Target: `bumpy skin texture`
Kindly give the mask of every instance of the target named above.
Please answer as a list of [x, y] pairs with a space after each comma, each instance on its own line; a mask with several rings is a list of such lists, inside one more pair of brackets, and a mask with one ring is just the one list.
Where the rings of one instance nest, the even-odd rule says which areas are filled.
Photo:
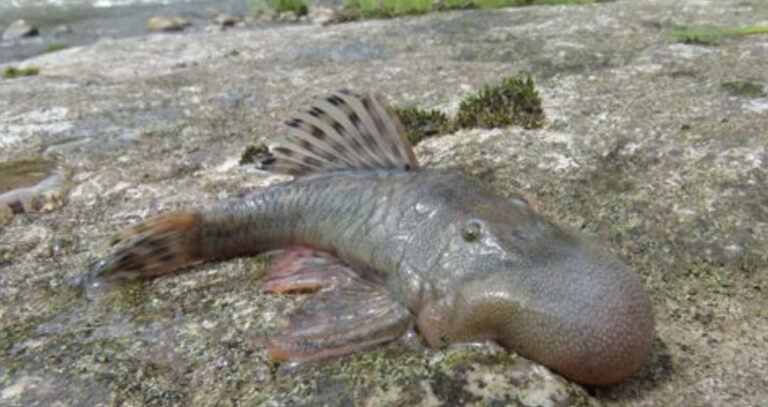
[[336, 255], [365, 278], [386, 283], [393, 299], [406, 306], [416, 318], [417, 326], [431, 346], [438, 347], [454, 342], [492, 339], [579, 382], [591, 385], [607, 385], [620, 381], [636, 371], [648, 353], [652, 340], [654, 323], [650, 302], [638, 278], [618, 259], [583, 236], [559, 227], [532, 210], [523, 200], [499, 198], [472, 179], [455, 172], [423, 170], [416, 171], [360, 170], [309, 176], [253, 194], [240, 201], [228, 202], [201, 213], [197, 249], [202, 258], [228, 257], [295, 245], [317, 248]]

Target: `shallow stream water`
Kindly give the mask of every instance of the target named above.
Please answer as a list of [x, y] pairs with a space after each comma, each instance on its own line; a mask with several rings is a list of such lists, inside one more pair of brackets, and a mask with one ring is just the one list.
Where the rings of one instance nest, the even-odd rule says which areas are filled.
[[143, 35], [147, 33], [146, 23], [149, 17], [155, 15], [178, 15], [188, 20], [193, 24], [184, 31], [201, 31], [207, 26], [212, 24], [211, 20], [219, 13], [226, 13], [244, 15], [252, 12], [252, 0], [97, 0], [89, 1], [67, 0], [0, 0], [0, 34], [16, 19], [24, 19], [39, 29], [40, 35], [27, 38], [4, 40], [0, 39], [0, 63], [21, 60], [41, 54], [52, 47], [59, 48], [70, 47], [88, 44], [102, 38], [110, 37], [115, 38]]

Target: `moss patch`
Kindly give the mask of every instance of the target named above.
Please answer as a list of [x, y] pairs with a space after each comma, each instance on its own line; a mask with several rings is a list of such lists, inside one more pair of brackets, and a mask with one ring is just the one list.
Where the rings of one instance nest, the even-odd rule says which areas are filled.
[[51, 43], [45, 46], [40, 52], [40, 54], [43, 54], [56, 52], [65, 49], [69, 48], [69, 45], [64, 43], [60, 43], [54, 42], [56, 43]]
[[275, 14], [275, 15], [284, 12], [292, 12], [296, 14], [296, 16], [302, 16], [307, 15], [309, 10], [307, 4], [302, 0], [250, 0], [249, 6], [252, 13], [256, 15]]
[[3, 79], [11, 79], [19, 77], [28, 76], [35, 76], [39, 74], [39, 68], [35, 67], [15, 68], [17, 67], [10, 66], [5, 69], [3, 73]]
[[415, 145], [427, 138], [447, 134], [462, 128], [495, 128], [516, 125], [526, 128], [540, 128], [544, 122], [545, 118], [541, 104], [541, 99], [531, 77], [526, 75], [521, 75], [504, 79], [500, 85], [491, 86], [487, 85], [479, 92], [462, 100], [459, 110], [454, 118], [448, 117], [444, 112], [435, 109], [427, 110], [416, 107], [394, 107], [394, 111], [402, 123], [410, 142]]
[[267, 146], [262, 143], [247, 146], [241, 157], [239, 161], [239, 165], [245, 165], [257, 163], [259, 161], [263, 158], [269, 155], [269, 150]]
[[751, 27], [731, 28], [715, 28], [693, 29], [679, 29], [671, 31], [670, 34], [679, 42], [702, 45], [713, 45], [717, 44], [717, 40], [724, 37], [749, 35], [756, 34], [764, 34], [768, 33], [768, 26], [749, 26]]
[[394, 107], [395, 112], [401, 121], [405, 129], [408, 138], [411, 143], [415, 145], [425, 138], [450, 132], [451, 123], [445, 113], [435, 109], [431, 110], [425, 110], [414, 107]]
[[519, 76], [505, 79], [499, 86], [485, 86], [476, 96], [470, 96], [461, 102], [455, 121], [457, 128], [470, 128], [475, 127], [490, 128], [503, 127], [511, 125], [519, 125], [525, 128], [537, 128], [542, 126], [545, 118], [541, 104], [541, 98], [534, 85], [533, 79], [529, 76]]
[[384, 19], [410, 15], [424, 14], [429, 12], [444, 11], [458, 9], [516, 7], [538, 5], [583, 4], [606, 2], [615, 0], [440, 0], [436, 1], [430, 0], [349, 0], [346, 6], [335, 13], [332, 23], [340, 23], [365, 19]]
[[756, 98], [765, 96], [766, 94], [762, 86], [756, 84], [751, 82], [732, 81], [730, 82], [725, 82], [721, 84], [721, 88], [728, 93], [733, 96], [748, 98]]
[[352, 2], [343, 8], [335, 12], [330, 22], [331, 23], [342, 23], [361, 20], [374, 19], [386, 19], [409, 15], [415, 15], [427, 13], [430, 10], [422, 10], [414, 9], [406, 12], [402, 11], [397, 11], [382, 6], [371, 9], [366, 9], [356, 3]]
[[276, 13], [287, 12], [292, 11], [298, 16], [302, 16], [308, 14], [308, 9], [306, 4], [301, 0], [274, 0], [273, 7]]

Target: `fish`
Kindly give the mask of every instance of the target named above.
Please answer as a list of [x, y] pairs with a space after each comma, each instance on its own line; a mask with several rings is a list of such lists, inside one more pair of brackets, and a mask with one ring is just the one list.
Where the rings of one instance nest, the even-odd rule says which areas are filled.
[[647, 356], [653, 340], [654, 318], [651, 302], [639, 277], [611, 251], [584, 234], [559, 225], [535, 210], [523, 196], [503, 197], [478, 180], [457, 170], [421, 168], [396, 114], [381, 94], [342, 89], [315, 98], [286, 122], [286, 132], [269, 141], [269, 154], [258, 163], [264, 171], [294, 176], [290, 181], [255, 191], [244, 197], [203, 208], [166, 213], [120, 232], [112, 242], [112, 250], [83, 275], [81, 282], [110, 283], [125, 280], [150, 279], [205, 261], [266, 253], [270, 259], [259, 286], [264, 294], [308, 294], [312, 296], [288, 319], [288, 325], [272, 335], [265, 352], [276, 362], [313, 361], [346, 355], [397, 339], [414, 327], [429, 347], [438, 349], [458, 342], [493, 341], [576, 382], [596, 387], [618, 383], [636, 373]]

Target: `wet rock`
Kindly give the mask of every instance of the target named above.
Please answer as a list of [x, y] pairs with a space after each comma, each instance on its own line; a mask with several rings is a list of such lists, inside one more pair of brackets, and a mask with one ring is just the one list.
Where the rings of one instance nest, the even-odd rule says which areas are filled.
[[255, 18], [256, 21], [267, 22], [271, 22], [276, 20], [277, 16], [277, 14], [269, 12], [260, 12]]
[[192, 24], [189, 21], [179, 16], [151, 16], [147, 22], [147, 29], [151, 31], [164, 31], [166, 32], [181, 31]]
[[283, 22], [297, 22], [299, 21], [299, 17], [297, 13], [293, 11], [286, 11], [278, 13], [274, 16], [274, 21]]
[[213, 23], [221, 27], [233, 27], [237, 24], [243, 21], [243, 17], [224, 13], [214, 16]]
[[329, 8], [323, 7], [313, 7], [309, 9], [308, 16], [309, 20], [314, 24], [321, 25], [325, 25], [330, 22], [334, 15], [334, 10]]
[[11, 23], [4, 31], [2, 36], [3, 40], [8, 40], [20, 38], [25, 37], [31, 37], [39, 35], [39, 31], [38, 28], [33, 26], [23, 19], [19, 19]]
[[0, 163], [0, 214], [0, 228], [15, 215], [31, 213], [49, 212], [63, 205], [66, 199], [66, 194], [70, 186], [67, 171], [54, 170], [53, 162], [39, 159], [33, 159], [4, 163]]

